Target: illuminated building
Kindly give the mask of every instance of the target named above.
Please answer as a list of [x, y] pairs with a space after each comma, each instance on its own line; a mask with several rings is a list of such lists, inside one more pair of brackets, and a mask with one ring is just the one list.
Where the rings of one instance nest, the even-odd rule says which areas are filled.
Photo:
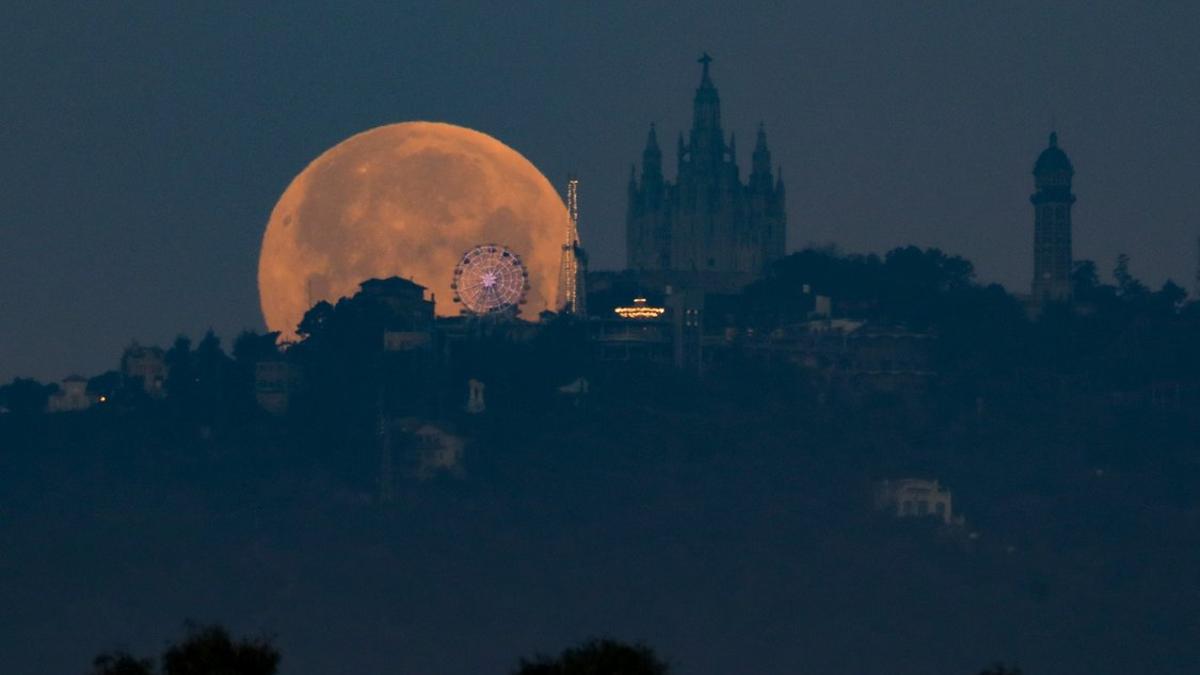
[[673, 341], [673, 361], [676, 368], [698, 375], [702, 373], [706, 357], [711, 356], [711, 345], [707, 344], [704, 328], [705, 293], [698, 289], [672, 292], [666, 299], [671, 312]]
[[97, 398], [87, 391], [88, 379], [81, 376], [73, 375], [63, 379], [59, 386], [59, 390], [49, 397], [46, 409], [50, 412], [69, 412], [86, 410], [96, 402]]
[[705, 357], [702, 315], [704, 296], [701, 291], [671, 293], [666, 298], [665, 306], [652, 305], [645, 297], [636, 297], [630, 304], [615, 307], [611, 316], [594, 318], [589, 321], [589, 337], [596, 349], [598, 359], [602, 361], [627, 361], [667, 365], [700, 375]]
[[626, 307], [617, 307], [611, 315], [596, 317], [588, 322], [589, 338], [594, 346], [599, 361], [670, 364], [672, 360], [673, 331], [671, 321], [666, 317], [664, 308], [647, 306], [643, 298], [641, 305], [635, 302]]
[[1050, 133], [1049, 145], [1039, 156], [1034, 166], [1035, 192], [1030, 198], [1035, 214], [1034, 239], [1034, 277], [1032, 283], [1032, 298], [1034, 305], [1039, 307], [1048, 302], [1063, 302], [1069, 300], [1072, 293], [1070, 276], [1072, 267], [1072, 232], [1071, 209], [1076, 198], [1071, 192], [1074, 169], [1068, 157], [1058, 146], [1057, 133]]
[[651, 126], [643, 156], [640, 180], [634, 171], [629, 180], [626, 228], [627, 266], [655, 286], [696, 287], [712, 292], [735, 292], [761, 275], [772, 262], [784, 256], [786, 223], [785, 192], [781, 175], [773, 172], [764, 128], [759, 125], [748, 183], [741, 182], [734, 136], [726, 140], [721, 126], [719, 95], [709, 75], [711, 58], [703, 55], [701, 80], [694, 99], [693, 124], [687, 144], [681, 135], [678, 142], [676, 180], [665, 180], [655, 127]]
[[121, 361], [121, 371], [127, 382], [137, 382], [146, 394], [154, 398], [161, 398], [166, 395], [165, 386], [168, 371], [163, 350], [157, 347], [144, 347], [134, 342], [124, 352]]
[[659, 318], [666, 312], [666, 308], [662, 307], [656, 307], [648, 305], [645, 297], [634, 298], [632, 305], [614, 308], [614, 313], [623, 319], [655, 319]]
[[914, 479], [910, 478], [893, 481], [885, 480], [876, 485], [875, 504], [877, 509], [890, 512], [898, 518], [919, 517], [936, 517], [947, 525], [955, 522], [952, 509], [952, 497], [949, 490], [941, 486], [937, 480]]

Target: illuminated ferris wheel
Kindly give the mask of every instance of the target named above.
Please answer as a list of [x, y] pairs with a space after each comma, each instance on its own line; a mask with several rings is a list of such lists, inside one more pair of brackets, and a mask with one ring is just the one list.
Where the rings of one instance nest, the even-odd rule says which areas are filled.
[[451, 287], [454, 292], [454, 301], [462, 304], [467, 313], [478, 315], [496, 314], [510, 310], [515, 311], [517, 306], [525, 302], [526, 293], [529, 289], [528, 271], [517, 254], [506, 247], [495, 244], [485, 244], [473, 248], [464, 253], [454, 270]]

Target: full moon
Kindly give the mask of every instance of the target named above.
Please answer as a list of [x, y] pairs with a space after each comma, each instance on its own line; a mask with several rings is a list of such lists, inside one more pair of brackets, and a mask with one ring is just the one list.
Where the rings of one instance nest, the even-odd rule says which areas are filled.
[[360, 283], [370, 278], [405, 277], [433, 292], [438, 316], [459, 314], [450, 286], [457, 261], [475, 245], [493, 243], [508, 247], [519, 255], [529, 271], [530, 288], [520, 316], [534, 320], [542, 310], [553, 309], [560, 254], [568, 216], [561, 198], [545, 176], [518, 152], [485, 133], [444, 123], [408, 122], [378, 127], [355, 135], [321, 154], [291, 182], [272, 211], [263, 239], [258, 274], [261, 307], [268, 329], [292, 339], [305, 312], [321, 299], [332, 302], [356, 292]]

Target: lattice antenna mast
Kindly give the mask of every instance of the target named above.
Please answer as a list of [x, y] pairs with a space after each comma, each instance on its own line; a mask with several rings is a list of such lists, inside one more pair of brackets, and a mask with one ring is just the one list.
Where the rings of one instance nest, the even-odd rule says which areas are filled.
[[1200, 300], [1200, 237], [1197, 237], [1197, 246], [1196, 250], [1197, 254], [1197, 266], [1195, 276], [1194, 300]]
[[566, 204], [568, 216], [565, 241], [562, 247], [558, 288], [556, 304], [560, 312], [567, 312], [578, 315], [585, 314], [582, 266], [582, 255], [578, 227], [578, 179], [570, 174], [567, 185]]
[[578, 224], [578, 188], [579, 180], [572, 175], [568, 180], [567, 193], [567, 208], [569, 216], [567, 244], [575, 246], [579, 245]]

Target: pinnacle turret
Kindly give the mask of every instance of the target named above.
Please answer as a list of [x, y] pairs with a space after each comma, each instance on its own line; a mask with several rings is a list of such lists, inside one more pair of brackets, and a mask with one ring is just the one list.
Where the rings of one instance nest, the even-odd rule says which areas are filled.
[[648, 134], [645, 153], [660, 153], [660, 151], [657, 140], [656, 127], [655, 123], [651, 122]]
[[751, 187], [757, 189], [769, 189], [772, 183], [771, 168], [771, 156], [767, 144], [766, 135], [764, 126], [761, 122], [758, 128], [755, 147], [752, 156], [752, 164], [750, 178]]
[[646, 146], [643, 153], [643, 176], [661, 176], [661, 160], [662, 154], [658, 144], [655, 124], [651, 123], [647, 139]]

